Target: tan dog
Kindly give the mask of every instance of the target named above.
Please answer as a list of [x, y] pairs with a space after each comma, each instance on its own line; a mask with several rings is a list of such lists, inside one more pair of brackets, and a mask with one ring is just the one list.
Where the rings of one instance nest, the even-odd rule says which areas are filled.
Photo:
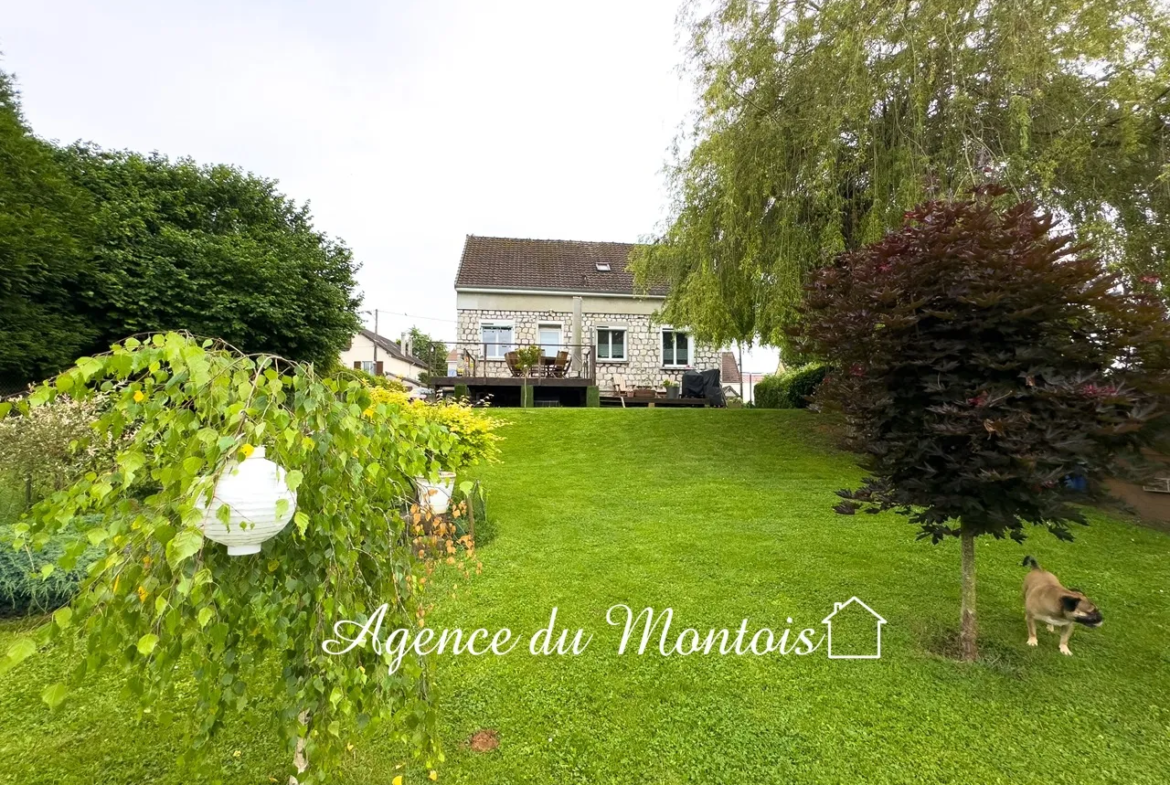
[[1054, 632], [1057, 626], [1064, 627], [1060, 642], [1060, 652], [1071, 657], [1068, 642], [1076, 623], [1091, 627], [1099, 627], [1103, 622], [1102, 615], [1095, 605], [1079, 590], [1064, 588], [1055, 575], [1040, 568], [1034, 557], [1026, 556], [1022, 564], [1031, 568], [1023, 583], [1024, 597], [1029, 646], [1037, 646], [1035, 623], [1037, 619], [1047, 624], [1049, 632]]

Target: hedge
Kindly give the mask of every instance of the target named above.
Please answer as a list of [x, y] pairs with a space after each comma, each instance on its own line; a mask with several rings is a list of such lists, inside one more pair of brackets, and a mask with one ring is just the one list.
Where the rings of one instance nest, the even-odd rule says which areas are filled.
[[784, 374], [767, 376], [755, 385], [754, 392], [755, 407], [764, 408], [808, 408], [809, 398], [824, 379], [830, 369], [825, 364], [813, 363], [788, 371]]

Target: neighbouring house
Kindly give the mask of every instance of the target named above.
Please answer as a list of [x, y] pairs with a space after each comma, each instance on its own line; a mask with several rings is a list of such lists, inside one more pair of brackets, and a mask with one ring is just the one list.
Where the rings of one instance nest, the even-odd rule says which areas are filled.
[[[687, 331], [655, 321], [654, 313], [662, 307], [667, 290], [659, 285], [646, 293], [636, 293], [632, 274], [626, 269], [633, 244], [620, 243], [500, 238], [467, 235], [456, 278], [458, 339], [448, 360], [449, 377], [434, 380], [439, 388], [461, 383], [483, 388], [499, 398], [511, 395], [510, 388], [533, 385], [536, 403], [583, 404], [587, 386], [597, 386], [602, 396], [642, 389], [663, 389], [664, 380], [680, 381], [684, 371], [722, 368], [720, 349], [696, 343]], [[536, 371], [520, 372], [508, 358], [519, 347], [536, 344], [542, 348]]]
[[[721, 380], [725, 396], [729, 399], [740, 399], [740, 385], [743, 378], [735, 354], [729, 351], [721, 352], [720, 358]], [[743, 397], [747, 397], [749, 390], [745, 389]]]
[[420, 388], [419, 374], [428, 370], [427, 363], [409, 353], [409, 339], [405, 349], [395, 341], [363, 328], [354, 336], [348, 349], [340, 354], [340, 363], [343, 367], [360, 369], [374, 375], [398, 380], [404, 383], [408, 389]]

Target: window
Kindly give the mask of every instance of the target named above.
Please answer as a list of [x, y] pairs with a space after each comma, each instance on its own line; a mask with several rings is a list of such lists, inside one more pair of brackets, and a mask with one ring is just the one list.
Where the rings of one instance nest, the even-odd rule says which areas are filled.
[[369, 374], [377, 374], [377, 363], [374, 361], [362, 361], [361, 366], [361, 370]]
[[542, 355], [550, 357], [554, 357], [558, 352], [563, 350], [561, 334], [562, 329], [560, 324], [551, 323], [538, 325], [538, 341], [542, 348]]
[[686, 366], [690, 364], [689, 337], [687, 333], [670, 329], [662, 329], [662, 349], [663, 365], [676, 367], [681, 366]]
[[595, 263], [596, 270], [600, 272], [607, 272], [611, 271], [611, 267], [610, 263], [599, 261]]
[[627, 360], [626, 349], [626, 328], [603, 327], [597, 329], [597, 360], [622, 361]]
[[506, 353], [513, 350], [512, 339], [513, 330], [511, 324], [497, 324], [483, 323], [481, 327], [481, 335], [485, 348], [485, 357], [489, 359], [504, 359]]

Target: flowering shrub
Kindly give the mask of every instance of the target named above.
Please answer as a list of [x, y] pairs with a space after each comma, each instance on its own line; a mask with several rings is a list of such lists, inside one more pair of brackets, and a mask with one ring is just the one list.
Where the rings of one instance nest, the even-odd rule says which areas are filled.
[[482, 408], [476, 408], [464, 401], [443, 401], [432, 403], [410, 398], [404, 393], [381, 389], [370, 389], [370, 398], [376, 404], [387, 404], [390, 411], [406, 414], [423, 422], [441, 425], [454, 439], [441, 440], [428, 446], [444, 471], [452, 471], [481, 462], [493, 461], [499, 456], [498, 442], [501, 437], [495, 432], [503, 423], [487, 414]]
[[103, 403], [100, 398], [79, 401], [63, 394], [50, 404], [33, 409], [24, 417], [0, 418], [0, 481], [21, 489], [26, 507], [46, 493], [60, 488], [87, 470], [112, 461], [114, 452], [112, 439], [98, 436], [90, 427]]

